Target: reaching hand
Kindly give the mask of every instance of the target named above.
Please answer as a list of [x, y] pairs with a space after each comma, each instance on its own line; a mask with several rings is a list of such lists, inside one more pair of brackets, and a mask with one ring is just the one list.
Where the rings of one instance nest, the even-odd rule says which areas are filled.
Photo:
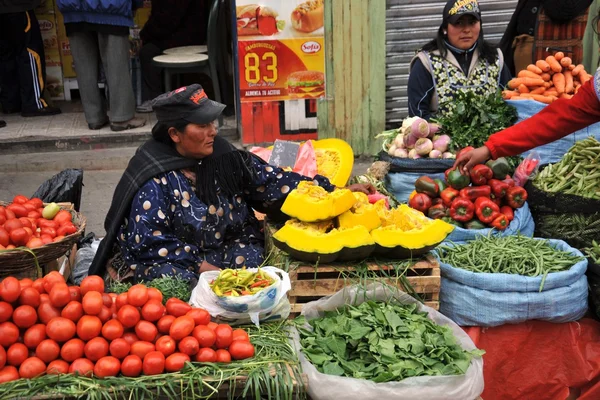
[[482, 146], [482, 147], [464, 152], [457, 158], [454, 164], [454, 168], [467, 172], [475, 165], [484, 163], [486, 161], [491, 158], [491, 154], [489, 150], [486, 146]]
[[372, 184], [368, 183], [360, 183], [356, 184], [353, 184], [346, 187], [346, 189], [348, 189], [353, 192], [361, 192], [367, 195], [376, 193], [376, 189]]

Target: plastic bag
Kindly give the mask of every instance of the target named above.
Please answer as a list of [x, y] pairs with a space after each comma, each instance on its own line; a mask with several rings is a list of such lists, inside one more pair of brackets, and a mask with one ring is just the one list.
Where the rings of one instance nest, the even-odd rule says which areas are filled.
[[271, 149], [263, 148], [264, 147], [252, 146], [254, 147], [250, 148], [249, 152], [258, 156], [266, 162], [268, 162], [270, 158], [272, 151]]
[[[425, 376], [408, 378], [397, 382], [377, 383], [367, 380], [321, 374], [303, 355], [297, 330], [293, 329], [292, 334], [293, 343], [304, 371], [308, 379], [308, 393], [311, 398], [317, 400], [335, 400], [352, 398], [361, 399], [393, 400], [400, 399], [423, 399], [434, 400], [459, 399], [472, 400], [477, 399], [484, 389], [483, 368], [483, 358], [474, 357], [465, 375], [447, 376]], [[378, 284], [371, 284], [364, 288], [357, 286], [346, 287], [332, 296], [305, 304], [302, 313], [308, 320], [323, 316], [324, 311], [331, 311], [350, 303], [359, 304], [367, 300], [389, 301], [392, 297], [404, 304], [416, 303], [419, 310], [428, 312], [429, 318], [439, 325], [448, 326], [463, 349], [469, 351], [477, 349], [472, 340], [459, 326], [437, 311], [420, 303], [415, 299], [403, 292]]]
[[514, 180], [516, 185], [523, 187], [529, 179], [535, 178], [539, 169], [541, 158], [537, 151], [533, 150], [527, 156], [519, 165], [516, 169], [513, 175]]
[[297, 156], [293, 171], [302, 175], [312, 178], [317, 174], [317, 167], [315, 151], [311, 141], [310, 140], [300, 146]]
[[[189, 303], [194, 306], [204, 308], [215, 318], [234, 320], [248, 319], [257, 326], [263, 320], [272, 316], [274, 310], [282, 314], [281, 302], [288, 301], [286, 295], [291, 288], [291, 284], [288, 273], [280, 269], [268, 266], [260, 268], [276, 281], [271, 286], [253, 295], [234, 297], [218, 297], [210, 287], [210, 282], [217, 278], [221, 271], [210, 271], [200, 274], [198, 283], [192, 292]], [[257, 272], [255, 268], [248, 271]], [[284, 318], [290, 315], [288, 311]]]
[[45, 202], [66, 202], [73, 203], [76, 211], [79, 211], [80, 207], [83, 184], [83, 170], [79, 169], [65, 169], [44, 182], [36, 191], [32, 196], [39, 198]]
[[77, 251], [75, 260], [75, 264], [72, 271], [70, 279], [72, 280], [74, 284], [79, 285], [84, 278], [88, 275], [89, 268], [96, 254], [100, 241], [99, 239], [96, 239], [91, 242], [87, 243]]

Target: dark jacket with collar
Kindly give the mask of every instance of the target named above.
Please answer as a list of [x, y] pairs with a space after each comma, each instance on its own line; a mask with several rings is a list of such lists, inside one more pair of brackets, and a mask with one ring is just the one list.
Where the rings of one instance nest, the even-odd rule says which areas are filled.
[[40, 5], [41, 0], [0, 0], [0, 14], [23, 12], [27, 11], [32, 10]]

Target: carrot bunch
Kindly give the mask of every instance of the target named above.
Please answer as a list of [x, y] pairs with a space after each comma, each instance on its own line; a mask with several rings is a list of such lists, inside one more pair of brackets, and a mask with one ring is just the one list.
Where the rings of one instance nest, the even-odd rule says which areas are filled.
[[539, 60], [534, 64], [528, 65], [526, 69], [519, 72], [517, 77], [508, 82], [508, 89], [503, 91], [503, 98], [514, 100], [529, 99], [539, 101], [543, 103], [549, 104], [560, 98], [565, 98], [570, 99], [579, 89], [583, 85], [591, 79], [592, 75], [588, 74], [582, 64], [576, 65], [573, 64], [571, 58], [565, 56], [563, 52], [558, 52], [554, 55], [550, 55], [544, 60]]

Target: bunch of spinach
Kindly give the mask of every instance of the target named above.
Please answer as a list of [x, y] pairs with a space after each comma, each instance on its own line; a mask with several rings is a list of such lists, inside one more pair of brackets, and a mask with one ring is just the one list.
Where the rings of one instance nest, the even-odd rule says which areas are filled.
[[325, 374], [371, 380], [378, 383], [401, 380], [408, 377], [442, 375], [457, 375], [466, 373], [473, 356], [480, 356], [485, 352], [478, 350], [468, 352], [461, 348], [450, 329], [436, 324], [427, 317], [427, 313], [417, 311], [416, 304], [404, 305], [393, 302], [388, 303], [368, 301], [356, 306], [348, 305], [341, 309], [326, 312], [324, 317], [310, 320], [311, 329], [298, 327], [304, 354], [319, 371]]

